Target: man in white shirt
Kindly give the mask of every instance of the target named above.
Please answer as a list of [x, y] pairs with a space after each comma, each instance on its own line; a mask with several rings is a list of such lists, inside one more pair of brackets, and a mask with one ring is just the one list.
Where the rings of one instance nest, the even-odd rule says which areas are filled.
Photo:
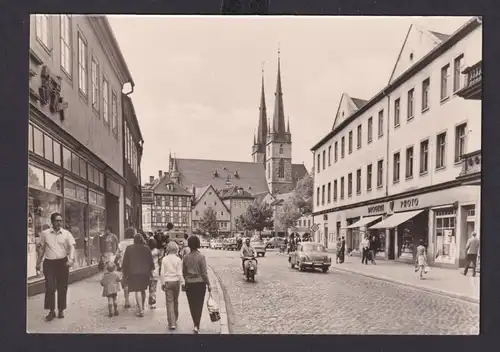
[[470, 264], [472, 263], [472, 276], [476, 276], [477, 258], [479, 253], [479, 249], [480, 243], [478, 238], [476, 232], [473, 232], [468, 240], [466, 244], [467, 262], [465, 269], [463, 273], [466, 277]]
[[70, 232], [62, 228], [62, 215], [54, 212], [51, 216], [52, 227], [43, 231], [40, 236], [40, 255], [38, 259], [36, 269], [40, 270], [41, 263], [43, 260], [43, 270], [45, 278], [45, 295], [44, 308], [50, 311], [46, 317], [46, 321], [51, 321], [56, 317], [55, 310], [55, 293], [57, 290], [57, 307], [59, 311], [58, 318], [64, 318], [64, 311], [67, 306], [67, 295], [69, 272], [69, 268], [74, 264], [75, 244], [75, 240]]

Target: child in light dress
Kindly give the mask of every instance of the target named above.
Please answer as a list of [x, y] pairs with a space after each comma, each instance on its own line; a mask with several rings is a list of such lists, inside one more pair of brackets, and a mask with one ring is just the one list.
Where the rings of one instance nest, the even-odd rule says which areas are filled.
[[117, 305], [117, 294], [120, 290], [120, 284], [121, 280], [120, 275], [115, 271], [116, 267], [114, 263], [111, 262], [107, 264], [107, 272], [105, 272], [100, 282], [103, 287], [103, 297], [108, 297], [108, 308], [109, 312], [108, 317], [119, 316]]
[[424, 273], [428, 273], [426, 268], [427, 264], [427, 260], [426, 249], [424, 245], [424, 240], [420, 238], [420, 242], [419, 245], [416, 250], [416, 255], [415, 272], [419, 272], [419, 276], [422, 281]]

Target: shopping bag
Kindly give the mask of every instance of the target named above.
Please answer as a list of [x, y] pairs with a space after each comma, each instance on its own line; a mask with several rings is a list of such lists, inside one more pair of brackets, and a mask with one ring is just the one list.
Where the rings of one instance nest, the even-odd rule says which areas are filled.
[[212, 322], [216, 322], [220, 320], [220, 314], [219, 309], [217, 304], [213, 298], [212, 294], [210, 292], [207, 302], [207, 308], [209, 312], [210, 319]]

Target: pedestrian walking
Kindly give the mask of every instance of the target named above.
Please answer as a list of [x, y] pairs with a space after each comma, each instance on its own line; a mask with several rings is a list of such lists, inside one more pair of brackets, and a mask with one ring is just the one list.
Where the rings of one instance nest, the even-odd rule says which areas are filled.
[[190, 253], [186, 254], [183, 260], [183, 275], [185, 283], [183, 289], [186, 293], [191, 314], [194, 325], [194, 329], [193, 330], [195, 334], [199, 333], [200, 324], [205, 294], [207, 289], [211, 293], [211, 287], [207, 272], [207, 266], [205, 256], [199, 252], [200, 244], [200, 239], [196, 236], [191, 236], [188, 240], [188, 245], [190, 249]]
[[422, 281], [423, 278], [424, 273], [427, 273], [427, 255], [426, 248], [424, 244], [424, 239], [420, 239], [416, 251], [416, 255], [415, 272], [419, 272], [419, 276]]
[[466, 276], [471, 263], [472, 263], [472, 276], [474, 277], [476, 276], [477, 258], [479, 253], [479, 249], [480, 243], [476, 232], [472, 232], [471, 236], [468, 240], [466, 244], [467, 260], [465, 268], [463, 274], [464, 275]]
[[103, 297], [107, 297], [108, 301], [108, 315], [111, 319], [111, 317], [119, 315], [117, 301], [117, 294], [120, 289], [120, 282], [121, 280], [119, 275], [116, 271], [116, 265], [111, 262], [107, 262], [107, 272], [105, 272], [100, 282], [101, 286], [103, 286]]
[[[117, 252], [115, 256], [115, 260], [114, 262], [116, 266], [116, 270], [122, 271], [123, 263], [123, 258], [126, 248], [134, 243], [134, 236], [136, 233], [134, 228], [130, 227], [125, 230], [124, 240], [119, 243]], [[129, 292], [127, 279], [122, 272], [121, 285], [123, 289], [124, 295], [124, 308], [127, 309], [131, 308], [129, 297]]]
[[368, 265], [369, 251], [369, 247], [370, 241], [369, 243], [368, 235], [365, 235], [361, 243], [362, 257], [362, 264]]
[[373, 235], [370, 237], [369, 244], [369, 248], [371, 259], [372, 264], [376, 265], [376, 260], [375, 262], [376, 257], [376, 253], [378, 249], [377, 244], [377, 239], [375, 235]]
[[144, 242], [142, 234], [134, 234], [134, 243], [126, 248], [123, 260], [123, 274], [127, 282], [129, 292], [135, 292], [135, 296], [137, 305], [137, 316], [142, 317], [144, 316], [144, 308], [146, 296], [146, 290], [150, 284], [152, 273], [154, 266], [153, 257], [149, 248]]
[[103, 260], [104, 264], [111, 262], [113, 262], [118, 248], [119, 241], [117, 236], [112, 232], [112, 227], [107, 225], [105, 233], [101, 236], [102, 240], [103, 248]]
[[189, 236], [186, 232], [184, 235], [184, 238], [182, 242], [183, 246], [182, 247], [179, 251], [179, 256], [182, 260], [184, 256], [190, 252], [190, 249], [188, 245], [188, 240]]
[[337, 238], [336, 247], [336, 263], [337, 265], [340, 261], [342, 245], [340, 237]]
[[74, 264], [75, 248], [75, 240], [70, 232], [62, 228], [62, 224], [63, 220], [61, 214], [56, 212], [51, 215], [52, 227], [43, 231], [40, 236], [40, 255], [37, 260], [36, 269], [38, 272], [43, 260], [43, 271], [45, 278], [45, 293], [44, 308], [50, 312], [46, 317], [46, 321], [51, 321], [56, 317], [55, 310], [55, 294], [57, 290], [57, 298], [58, 318], [64, 318], [64, 312], [67, 306], [67, 295], [69, 272], [69, 268]]
[[159, 249], [156, 247], [158, 246], [156, 240], [152, 237], [150, 237], [148, 242], [151, 253], [153, 258], [154, 268], [151, 278], [149, 286], [149, 294], [148, 303], [150, 309], [156, 309], [156, 301], [157, 285], [159, 277], [160, 265], [161, 258]]
[[177, 255], [179, 250], [178, 245], [174, 242], [170, 242], [167, 247], [165, 256], [162, 260], [160, 270], [160, 278], [162, 289], [165, 293], [167, 313], [167, 319], [169, 330], [175, 330], [179, 316], [178, 305], [178, 300], [181, 286], [184, 285], [184, 279], [182, 271], [182, 261]]

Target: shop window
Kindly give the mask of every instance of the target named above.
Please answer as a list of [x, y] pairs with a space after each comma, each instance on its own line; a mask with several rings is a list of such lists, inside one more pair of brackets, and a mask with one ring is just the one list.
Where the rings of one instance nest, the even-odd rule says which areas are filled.
[[44, 135], [44, 158], [52, 162], [53, 160], [53, 147], [52, 140], [48, 135]]
[[76, 154], [72, 153], [72, 158], [71, 156], [72, 164], [72, 171], [74, 174], [79, 175], [80, 163], [79, 157]]
[[29, 125], [28, 132], [28, 149], [33, 152], [33, 126], [31, 125]]
[[86, 204], [81, 202], [65, 199], [64, 206], [64, 214], [65, 228], [70, 231], [75, 239], [75, 262], [72, 269], [75, 270], [89, 265], [89, 239], [86, 235]]
[[39, 187], [43, 188], [44, 186], [44, 172], [43, 170], [32, 165], [28, 165], [28, 182], [29, 186]]
[[44, 147], [44, 143], [43, 134], [38, 128], [34, 127], [33, 137], [34, 143], [34, 150], [35, 154], [42, 156], [44, 155], [43, 149]]
[[45, 171], [45, 188], [53, 192], [60, 193], [61, 191], [61, 177]]
[[63, 166], [66, 170], [71, 171], [71, 163], [72, 159], [71, 152], [67, 149], [64, 146], [63, 149]]
[[106, 209], [94, 206], [89, 206], [89, 240], [90, 264], [98, 263], [101, 255], [100, 240], [100, 235], [105, 232], [105, 210]]
[[64, 195], [67, 197], [77, 198], [76, 186], [77, 185], [65, 179], [64, 184]]
[[61, 166], [61, 151], [59, 142], [53, 141], [53, 150], [54, 154], [53, 157], [53, 161], [56, 165]]
[[82, 178], [87, 179], [87, 166], [86, 162], [82, 159], [80, 159], [80, 168], [79, 173]]
[[93, 204], [93, 205], [97, 204], [97, 194], [95, 192], [91, 191], [89, 191], [89, 204]]
[[88, 201], [87, 196], [87, 190], [85, 187], [77, 186], [76, 187], [77, 198], [82, 201], [86, 202]]
[[102, 172], [99, 172], [99, 186], [103, 188], [104, 188], [105, 181], [103, 180], [105, 180], [104, 175]]
[[448, 210], [438, 211], [435, 212], [435, 238], [436, 248], [435, 261], [437, 262], [454, 264], [457, 258], [456, 239], [456, 215], [453, 209]]
[[92, 165], [88, 164], [88, 180], [93, 183], [94, 183], [94, 169]]

